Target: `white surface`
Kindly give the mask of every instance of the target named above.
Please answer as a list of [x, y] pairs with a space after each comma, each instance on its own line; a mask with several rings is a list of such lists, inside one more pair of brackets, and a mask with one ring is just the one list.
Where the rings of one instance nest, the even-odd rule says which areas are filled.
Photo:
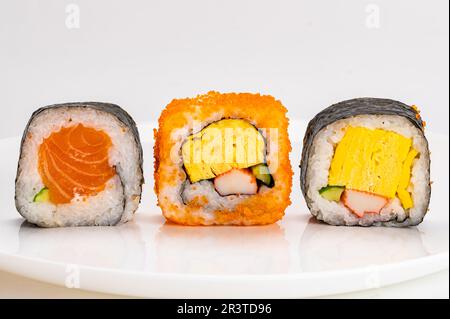
[[[317, 223], [311, 219], [302, 199], [298, 185], [299, 171], [295, 167], [294, 188], [291, 197], [293, 202], [282, 221], [274, 225], [258, 227], [185, 227], [165, 223], [155, 203], [150, 159], [152, 155], [151, 125], [141, 125], [140, 129], [144, 145], [147, 184], [144, 189], [143, 202], [134, 222], [117, 227], [40, 229], [23, 222], [13, 207], [14, 172], [19, 141], [16, 137], [0, 141], [0, 153], [5, 154], [1, 160], [0, 202], [3, 210], [0, 215], [0, 269], [57, 285], [65, 285], [79, 282], [81, 289], [114, 294], [153, 297], [268, 297], [312, 297], [377, 288], [431, 274], [448, 268], [449, 217], [448, 196], [448, 137], [438, 134], [428, 134], [433, 158], [433, 194], [429, 215], [419, 227], [405, 229], [383, 228], [335, 227]], [[290, 131], [296, 151], [291, 155], [294, 167], [299, 158], [299, 137], [303, 136], [305, 122], [292, 121]]]
[[[324, 296], [320, 298], [347, 298], [351, 299], [358, 298], [377, 298], [381, 299], [392, 298], [449, 298], [449, 269], [443, 271], [413, 280], [381, 288], [344, 294]], [[0, 298], [126, 298], [127, 296], [114, 295], [91, 292], [79, 289], [70, 289], [40, 282], [4, 272], [0, 272]]]
[[[11, 110], [6, 118], [0, 119], [0, 137], [19, 135], [32, 111], [40, 106], [61, 102], [91, 100], [113, 102], [125, 107], [139, 121], [155, 121], [163, 107], [176, 97], [187, 97], [212, 90], [242, 92], [260, 92], [273, 95], [285, 104], [292, 118], [310, 119], [321, 109], [345, 99], [364, 96], [391, 98], [420, 106], [431, 130], [448, 134], [449, 100], [449, 1], [445, 0], [228, 0], [113, 0], [2, 0], [0, 5], [0, 88], [2, 107]], [[66, 6], [72, 3], [79, 5], [80, 29], [66, 28]], [[372, 29], [371, 18], [378, 7], [380, 27]]]

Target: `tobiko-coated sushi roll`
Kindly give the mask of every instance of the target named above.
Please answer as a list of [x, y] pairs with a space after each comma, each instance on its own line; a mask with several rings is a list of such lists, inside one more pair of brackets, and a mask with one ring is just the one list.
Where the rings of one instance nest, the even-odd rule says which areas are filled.
[[301, 164], [301, 188], [311, 213], [318, 219], [333, 225], [360, 225], [411, 226], [421, 223], [428, 209], [431, 191], [430, 180], [430, 155], [427, 141], [424, 134], [425, 123], [421, 119], [418, 109], [393, 100], [372, 98], [359, 98], [332, 105], [318, 114], [309, 124], [305, 133]]
[[143, 180], [143, 154], [138, 132], [135, 122], [123, 109], [116, 105], [103, 103], [89, 102], [85, 103], [71, 103], [54, 105], [41, 108], [33, 114], [25, 130], [22, 141], [15, 188], [16, 194], [15, 199], [18, 212], [31, 223], [44, 227], [110, 225], [123, 223], [131, 219], [140, 202]]
[[280, 102], [271, 97], [257, 94], [221, 94], [214, 91], [189, 99], [177, 99], [172, 101], [161, 114], [159, 121], [159, 128], [155, 133], [155, 190], [158, 197], [158, 203], [167, 219], [180, 224], [191, 225], [253, 225], [273, 223], [282, 218], [286, 207], [290, 204], [290, 198], [292, 171], [289, 158], [291, 148], [287, 132], [288, 122], [285, 109]]

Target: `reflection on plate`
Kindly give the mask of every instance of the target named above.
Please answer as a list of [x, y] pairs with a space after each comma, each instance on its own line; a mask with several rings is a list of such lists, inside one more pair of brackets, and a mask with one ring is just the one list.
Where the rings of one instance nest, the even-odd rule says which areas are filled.
[[102, 227], [95, 231], [90, 227], [64, 228], [57, 228], [41, 229], [24, 221], [20, 228], [19, 235], [19, 249], [18, 254], [33, 258], [46, 259], [71, 264], [83, 264], [88, 260], [90, 266], [130, 269], [143, 269], [145, 260], [145, 245], [140, 236], [140, 230], [134, 223], [130, 223], [121, 227]]
[[278, 224], [256, 227], [188, 227], [169, 224], [164, 224], [160, 229], [155, 239], [157, 250], [157, 271], [190, 274], [261, 274], [284, 273], [289, 269], [289, 256], [288, 243], [284, 236], [284, 232]]
[[416, 227], [399, 229], [383, 227], [374, 227], [370, 228], [358, 227], [346, 227], [330, 226], [322, 224], [311, 218], [301, 239], [299, 248], [302, 271], [320, 271], [335, 270], [362, 267], [367, 267], [371, 265], [394, 263], [416, 258], [424, 257], [429, 255], [422, 242], [420, 231]]

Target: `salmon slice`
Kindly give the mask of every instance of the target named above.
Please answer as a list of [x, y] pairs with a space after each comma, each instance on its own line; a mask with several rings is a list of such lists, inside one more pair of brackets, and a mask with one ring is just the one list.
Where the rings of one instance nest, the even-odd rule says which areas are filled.
[[70, 203], [73, 198], [77, 195], [84, 196], [93, 196], [104, 190], [107, 182], [116, 174], [115, 169], [109, 165], [109, 151], [112, 145], [110, 137], [104, 132], [78, 124], [79, 125], [63, 128], [57, 132], [53, 133], [43, 141], [39, 149], [39, 172], [45, 186], [49, 189], [50, 201], [55, 204], [63, 204]]

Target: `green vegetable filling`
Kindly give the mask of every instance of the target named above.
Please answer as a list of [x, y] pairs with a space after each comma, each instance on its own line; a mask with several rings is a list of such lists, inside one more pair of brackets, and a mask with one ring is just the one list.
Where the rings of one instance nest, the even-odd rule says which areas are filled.
[[256, 178], [258, 180], [264, 184], [269, 187], [273, 187], [274, 185], [274, 181], [270, 173], [268, 166], [265, 164], [259, 164], [252, 167], [251, 168], [253, 174]]
[[339, 202], [343, 192], [344, 192], [345, 188], [345, 186], [333, 186], [327, 185], [329, 186], [324, 187], [319, 190], [319, 194], [324, 198], [331, 201]]
[[33, 202], [41, 203], [48, 202], [49, 202], [50, 199], [49, 194], [49, 189], [45, 187], [43, 189], [36, 194], [33, 200]]

